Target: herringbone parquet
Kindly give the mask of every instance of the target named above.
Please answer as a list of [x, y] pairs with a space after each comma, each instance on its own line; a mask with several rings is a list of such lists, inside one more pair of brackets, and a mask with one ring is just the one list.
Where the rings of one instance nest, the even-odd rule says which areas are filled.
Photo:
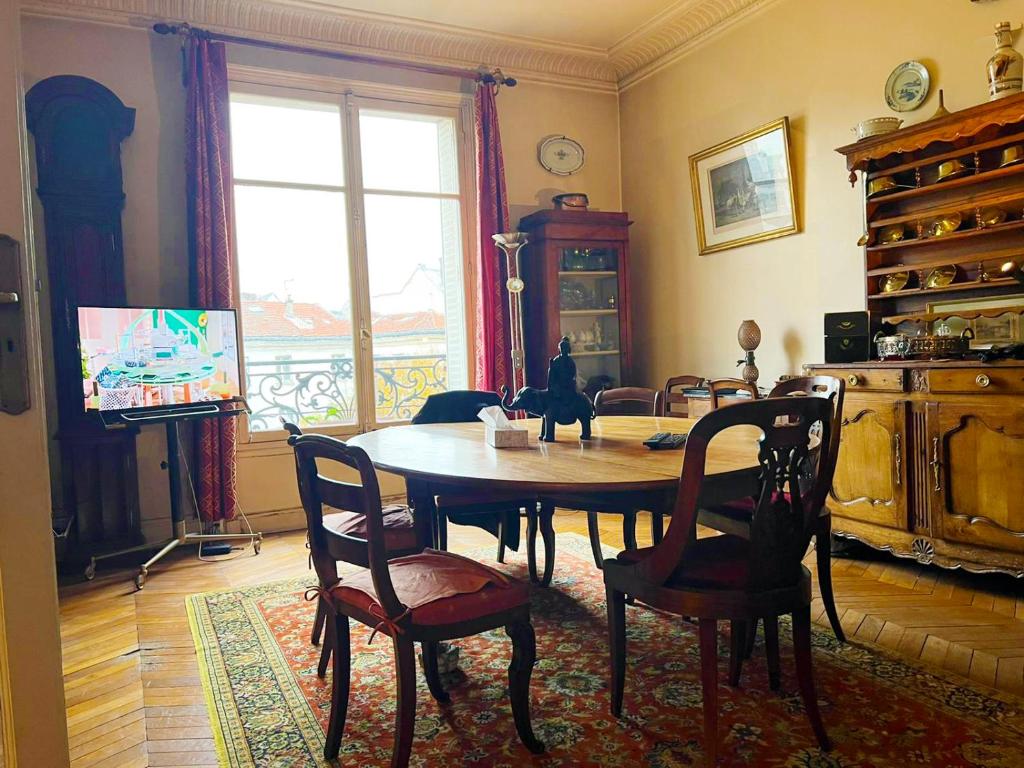
[[[68, 585], [61, 590], [62, 631], [68, 720], [73, 768], [115, 768], [155, 766], [216, 766], [217, 762], [183, 600], [189, 594], [299, 576], [308, 573], [302, 532], [268, 537], [258, 558], [248, 552], [236, 559], [209, 564], [197, 561], [193, 553], [178, 554], [174, 563], [153, 571], [144, 591], [135, 593], [130, 571], [102, 574], [92, 583]], [[844, 626], [852, 638], [876, 642], [908, 657], [945, 668], [1006, 691], [1024, 694], [1024, 596], [1015, 582], [999, 577], [977, 577], [880, 558], [833, 561], [835, 589]], [[450, 547], [456, 551], [491, 545], [493, 540], [472, 528], [450, 527]], [[556, 518], [556, 530], [587, 534], [584, 515], [561, 511]], [[621, 545], [621, 527], [617, 517], [603, 516], [602, 539], [611, 546]], [[641, 518], [638, 537], [642, 546], [650, 542], [646, 518]], [[815, 602], [816, 621], [827, 624], [819, 601]]]

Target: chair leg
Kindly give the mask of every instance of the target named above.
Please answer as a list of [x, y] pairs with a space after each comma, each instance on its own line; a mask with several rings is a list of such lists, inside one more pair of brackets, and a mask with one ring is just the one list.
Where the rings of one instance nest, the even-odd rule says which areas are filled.
[[506, 549], [505, 544], [505, 514], [499, 514], [498, 523], [498, 529], [497, 533], [498, 537], [498, 545], [496, 557], [496, 561], [500, 563], [505, 563], [505, 553]]
[[539, 580], [537, 569], [536, 548], [536, 543], [539, 521], [539, 515], [535, 504], [533, 507], [527, 507], [527, 541], [526, 546], [527, 550], [528, 570], [530, 581], [537, 584]]
[[815, 544], [817, 568], [817, 575], [820, 594], [831, 626], [839, 642], [846, 643], [846, 638], [838, 614], [834, 596], [831, 574], [831, 523], [829, 515], [825, 515], [820, 518], [815, 538]]
[[730, 640], [729, 673], [728, 681], [730, 686], [735, 687], [739, 686], [744, 655], [748, 634], [746, 621], [738, 620], [730, 620]]
[[703, 691], [704, 737], [705, 765], [711, 767], [715, 766], [717, 761], [718, 682], [717, 677], [717, 620], [701, 618], [699, 624], [702, 687]]
[[747, 627], [747, 633], [744, 646], [743, 647], [743, 656], [744, 660], [749, 659], [752, 655], [755, 646], [758, 626], [758, 620], [756, 618], [746, 625]]
[[636, 518], [637, 516], [635, 511], [631, 511], [623, 514], [622, 527], [623, 525], [623, 539], [625, 549], [630, 550], [638, 549], [638, 545], [636, 535]]
[[766, 655], [770, 689], [774, 691], [778, 690], [780, 686], [780, 665], [778, 619], [774, 616], [764, 617], [764, 628]]
[[621, 717], [623, 700], [626, 660], [625, 595], [609, 586], [606, 590], [609, 634], [611, 693], [610, 705], [611, 714], [617, 718]]
[[510, 700], [516, 729], [521, 741], [531, 753], [539, 754], [544, 752], [545, 746], [534, 734], [531, 723], [529, 704], [529, 685], [536, 656], [535, 635], [532, 625], [527, 621], [520, 621], [506, 625], [505, 630], [512, 641], [513, 653], [508, 671]]
[[412, 641], [397, 635], [393, 640], [396, 666], [397, 700], [396, 712], [395, 739], [391, 764], [391, 768], [408, 768], [413, 738], [416, 706], [416, 667], [414, 645]]
[[425, 676], [430, 693], [440, 704], [447, 704], [451, 701], [449, 694], [444, 690], [439, 671], [439, 645], [437, 641], [422, 641], [422, 647], [424, 670]]
[[599, 570], [603, 569], [603, 563], [604, 557], [600, 539], [600, 533], [598, 525], [598, 512], [588, 511], [587, 516], [588, 532], [595, 564]]
[[316, 608], [316, 612], [311, 635], [311, 644], [315, 646], [320, 644], [322, 632], [324, 628], [326, 617], [326, 612], [324, 602], [322, 598], [318, 598]]
[[546, 587], [550, 585], [552, 579], [555, 556], [555, 535], [553, 524], [554, 504], [546, 502], [540, 504], [539, 523], [544, 549], [544, 571], [539, 585]]
[[347, 714], [350, 680], [350, 655], [349, 620], [347, 616], [335, 614], [331, 616], [327, 634], [330, 644], [334, 646], [334, 663], [333, 668], [331, 706], [323, 756], [329, 761], [335, 759], [339, 753]]
[[326, 676], [328, 666], [331, 660], [334, 643], [333, 635], [335, 622], [332, 620], [325, 624], [324, 638], [321, 647], [321, 652], [317, 672], [319, 678], [324, 679]]
[[660, 513], [652, 513], [651, 520], [651, 531], [652, 543], [656, 545], [660, 543], [663, 539], [664, 533], [664, 516]]
[[796, 668], [801, 696], [813, 730], [822, 749], [827, 751], [832, 748], [824, 727], [818, 706], [812, 668], [811, 645], [810, 610], [808, 605], [794, 611], [792, 620], [794, 653], [796, 661]]
[[448, 545], [448, 524], [447, 515], [444, 509], [437, 508], [436, 517], [438, 547], [440, 551], [447, 551]]

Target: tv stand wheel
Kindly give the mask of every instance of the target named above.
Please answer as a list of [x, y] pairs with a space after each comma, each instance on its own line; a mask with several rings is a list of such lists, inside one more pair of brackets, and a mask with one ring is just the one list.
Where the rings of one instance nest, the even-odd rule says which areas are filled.
[[144, 587], [146, 579], [147, 573], [145, 570], [141, 570], [134, 578], [134, 582], [136, 589], [141, 591]]
[[93, 558], [86, 567], [84, 571], [84, 576], [86, 580], [90, 581], [94, 579], [96, 574], [96, 562]]

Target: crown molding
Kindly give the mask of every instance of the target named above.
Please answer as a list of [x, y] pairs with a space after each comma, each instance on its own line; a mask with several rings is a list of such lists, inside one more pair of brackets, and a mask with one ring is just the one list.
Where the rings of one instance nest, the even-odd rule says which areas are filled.
[[615, 44], [608, 52], [610, 61], [614, 67], [619, 88], [625, 89], [684, 56], [699, 45], [778, 0], [680, 0]]
[[614, 93], [654, 73], [724, 29], [777, 0], [680, 0], [623, 38], [609, 50], [517, 36], [501, 35], [470, 29], [342, 8], [311, 0], [22, 0], [21, 12], [28, 15], [78, 19], [144, 29], [156, 21], [182, 22], [228, 34], [254, 35], [267, 40], [408, 61], [436, 63], [473, 69], [484, 63], [504, 69], [519, 79]]

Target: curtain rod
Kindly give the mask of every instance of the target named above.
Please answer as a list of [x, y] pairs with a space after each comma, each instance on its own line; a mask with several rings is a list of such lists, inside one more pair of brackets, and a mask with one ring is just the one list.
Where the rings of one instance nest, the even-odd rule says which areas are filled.
[[491, 70], [484, 68], [473, 70], [401, 61], [370, 55], [349, 53], [295, 45], [214, 32], [197, 28], [185, 23], [178, 24], [157, 23], [151, 28], [159, 35], [169, 35], [196, 36], [218, 41], [287, 52], [314, 55], [338, 60], [386, 66], [432, 74], [459, 77], [481, 83], [502, 85], [513, 88], [517, 83], [516, 79], [505, 75], [498, 69]]

